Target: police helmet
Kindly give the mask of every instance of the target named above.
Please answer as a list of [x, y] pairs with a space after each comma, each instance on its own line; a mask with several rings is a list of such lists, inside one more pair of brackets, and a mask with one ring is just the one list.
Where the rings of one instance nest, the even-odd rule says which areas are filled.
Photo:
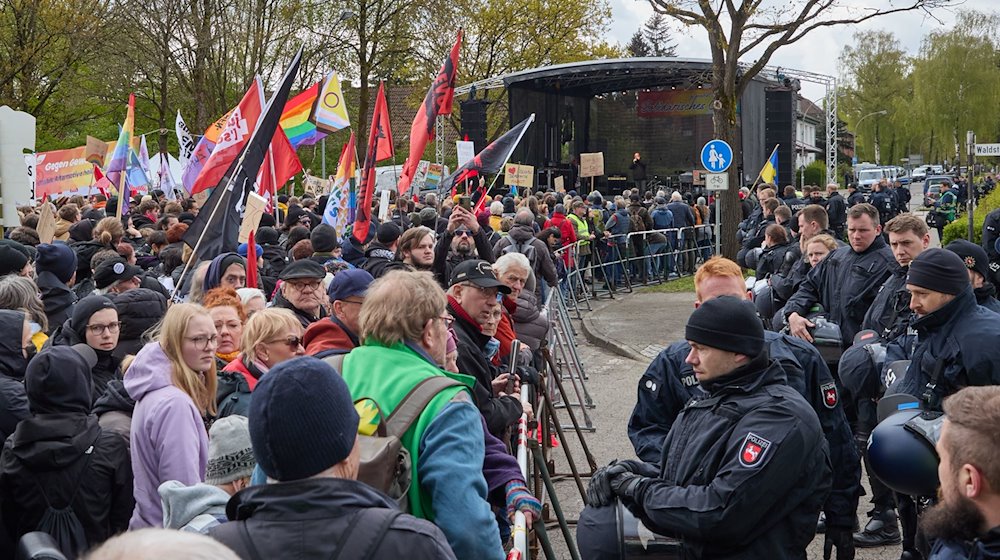
[[872, 473], [893, 491], [912, 496], [935, 496], [939, 486], [938, 471], [939, 458], [935, 449], [944, 415], [938, 412], [924, 412], [914, 409], [904, 409], [891, 415], [876, 426], [870, 435], [868, 445], [869, 461]]
[[762, 247], [757, 247], [747, 251], [744, 257], [747, 268], [756, 269], [758, 265], [758, 261], [763, 251]]
[[838, 324], [831, 321], [822, 316], [809, 317], [810, 321], [814, 323], [814, 327], [809, 328], [810, 336], [812, 336], [814, 346], [818, 349], [824, 360], [829, 363], [838, 362], [843, 352], [841, 330]]

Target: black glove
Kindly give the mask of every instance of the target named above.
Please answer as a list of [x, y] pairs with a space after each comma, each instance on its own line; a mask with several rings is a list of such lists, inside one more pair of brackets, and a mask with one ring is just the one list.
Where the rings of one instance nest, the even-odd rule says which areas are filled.
[[530, 366], [518, 366], [516, 369], [516, 374], [522, 384], [537, 386], [538, 382], [538, 373], [536, 369]]
[[616, 461], [612, 461], [608, 466], [602, 467], [595, 471], [591, 478], [587, 491], [587, 504], [594, 507], [601, 507], [611, 504], [615, 497], [610, 484], [610, 480], [618, 475], [629, 472], [628, 468], [624, 465]]
[[625, 467], [629, 472], [641, 475], [645, 477], [658, 477], [660, 472], [659, 466], [638, 460], [623, 460], [616, 463]]
[[850, 528], [827, 526], [825, 534], [823, 560], [830, 560], [835, 547], [836, 549], [836, 560], [854, 560], [855, 556], [855, 547], [853, 537], [853, 532]]
[[634, 503], [639, 501], [639, 496], [649, 478], [641, 475], [630, 472], [625, 472], [615, 476], [614, 478], [610, 479], [610, 485], [612, 490], [616, 496]]

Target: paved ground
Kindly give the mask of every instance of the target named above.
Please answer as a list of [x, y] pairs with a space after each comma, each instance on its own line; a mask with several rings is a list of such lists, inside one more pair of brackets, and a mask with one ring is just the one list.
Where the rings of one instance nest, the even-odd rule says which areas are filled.
[[[583, 323], [576, 322], [578, 334], [576, 340], [580, 356], [589, 378], [586, 384], [596, 406], [588, 411], [596, 431], [585, 434], [586, 441], [598, 464], [602, 465], [615, 458], [635, 457], [626, 433], [627, 421], [635, 402], [636, 384], [652, 357], [666, 344], [682, 337], [683, 327], [692, 309], [693, 293], [668, 294], [637, 291], [632, 294], [618, 296], [617, 300], [595, 302], [594, 310]], [[569, 518], [576, 519], [583, 505], [580, 495], [570, 478], [557, 483], [558, 496]], [[858, 550], [857, 560], [894, 560], [899, 557], [900, 547]], [[557, 527], [553, 526], [548, 530], [559, 557], [569, 559], [568, 551]], [[569, 447], [577, 464], [586, 470], [586, 460], [575, 436], [570, 435]], [[557, 472], [570, 472], [561, 447], [553, 450]], [[822, 558], [822, 535], [809, 548], [809, 560]], [[867, 503], [863, 497], [859, 509], [862, 521], [866, 520]], [[564, 424], [570, 423], [561, 409]]]

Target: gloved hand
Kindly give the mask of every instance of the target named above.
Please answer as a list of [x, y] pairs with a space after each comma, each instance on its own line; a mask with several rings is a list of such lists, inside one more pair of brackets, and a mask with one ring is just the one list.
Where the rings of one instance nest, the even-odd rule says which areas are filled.
[[518, 366], [516, 369], [516, 373], [522, 384], [537, 386], [538, 382], [538, 373], [536, 369], [530, 366]]
[[836, 560], [854, 560], [855, 556], [855, 547], [853, 537], [853, 532], [851, 528], [829, 526], [829, 524], [826, 529], [823, 556], [824, 560], [830, 560], [835, 547], [836, 549]]
[[639, 501], [638, 495], [644, 487], [649, 478], [641, 475], [630, 472], [624, 472], [610, 479], [610, 486], [615, 495], [622, 499], [626, 499], [634, 503]]
[[615, 496], [610, 485], [610, 480], [620, 474], [630, 472], [627, 466], [617, 461], [613, 461], [606, 466], [599, 468], [592, 476], [587, 491], [587, 501], [588, 505], [595, 507], [607, 506], [613, 501]]
[[660, 472], [659, 466], [639, 460], [623, 460], [616, 463], [626, 467], [628, 471], [637, 474], [647, 477], [658, 477]]

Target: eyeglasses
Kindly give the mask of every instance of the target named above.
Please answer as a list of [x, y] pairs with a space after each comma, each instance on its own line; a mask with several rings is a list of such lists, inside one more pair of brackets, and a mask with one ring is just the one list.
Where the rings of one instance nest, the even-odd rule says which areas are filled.
[[267, 342], [268, 344], [281, 343], [287, 345], [289, 349], [294, 350], [303, 345], [303, 339], [298, 336], [290, 336], [284, 339], [280, 339], [272, 340]]
[[314, 291], [318, 289], [321, 285], [320, 281], [304, 283], [286, 281], [286, 285], [299, 292]]
[[495, 299], [500, 296], [499, 287], [489, 287], [491, 288], [484, 287], [474, 284], [468, 283], [470, 284], [465, 284], [465, 286], [474, 288], [481, 292], [483, 296], [488, 298]]
[[190, 337], [184, 337], [189, 341], [193, 343], [195, 347], [203, 350], [207, 350], [218, 345], [218, 335], [207, 336], [203, 335], [202, 336]]
[[118, 332], [122, 322], [113, 322], [106, 324], [97, 324], [87, 325], [86, 328], [91, 334], [98, 335], [103, 334], [107, 332], [112, 334]]
[[436, 317], [436, 318], [443, 321], [447, 329], [451, 329], [455, 321], [455, 319], [451, 315], [446, 314]]
[[468, 230], [458, 230], [455, 232], [455, 236], [462, 237], [472, 237], [472, 232]]

